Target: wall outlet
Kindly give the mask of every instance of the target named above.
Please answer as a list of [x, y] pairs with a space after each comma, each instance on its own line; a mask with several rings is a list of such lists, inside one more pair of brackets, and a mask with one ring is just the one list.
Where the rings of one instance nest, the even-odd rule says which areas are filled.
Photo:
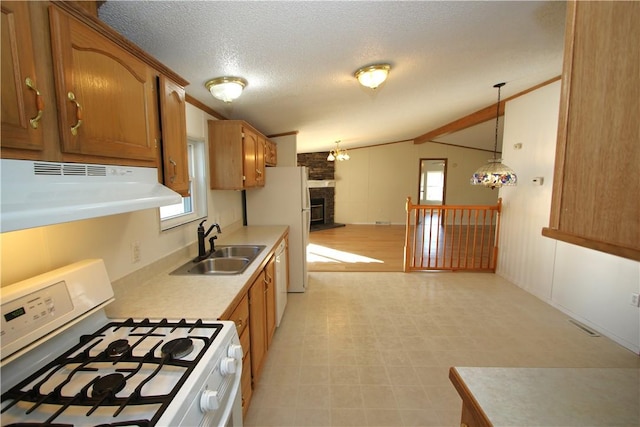
[[137, 241], [135, 241], [131, 243], [131, 255], [132, 263], [136, 263], [140, 262], [141, 256], [140, 243]]
[[640, 307], [640, 294], [638, 293], [632, 293], [631, 295], [630, 304], [634, 306], [635, 307]]

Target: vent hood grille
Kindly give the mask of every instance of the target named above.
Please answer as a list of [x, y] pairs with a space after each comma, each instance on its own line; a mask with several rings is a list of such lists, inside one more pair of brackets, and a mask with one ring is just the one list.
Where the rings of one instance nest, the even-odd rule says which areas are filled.
[[107, 176], [107, 166], [102, 165], [84, 164], [61, 163], [36, 162], [33, 164], [34, 175], [77, 176]]
[[116, 214], [180, 203], [182, 199], [179, 194], [158, 183], [158, 170], [154, 168], [70, 163], [36, 162], [31, 161], [2, 159], [0, 164], [1, 168], [0, 219], [0, 231], [4, 232]]

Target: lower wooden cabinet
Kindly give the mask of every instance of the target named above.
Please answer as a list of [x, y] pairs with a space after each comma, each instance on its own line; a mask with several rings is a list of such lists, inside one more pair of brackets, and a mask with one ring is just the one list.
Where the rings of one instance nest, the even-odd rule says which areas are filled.
[[275, 300], [276, 296], [275, 283], [275, 255], [272, 254], [263, 269], [255, 279], [244, 296], [226, 319], [235, 323], [243, 350], [243, 369], [241, 382], [242, 392], [242, 403], [243, 415], [248, 410], [253, 390], [259, 381], [267, 354], [276, 329], [276, 313]]
[[275, 278], [275, 255], [270, 258], [270, 259], [264, 270], [265, 274], [265, 313], [266, 339], [267, 349], [271, 348], [271, 344], [276, 328], [276, 291], [275, 287], [276, 283]]
[[222, 319], [234, 321], [244, 353], [242, 363], [242, 411], [245, 415], [250, 405], [253, 390], [258, 383], [271, 342], [276, 329], [276, 306], [275, 255], [271, 255], [264, 268], [256, 278], [238, 304], [233, 310], [230, 315]]
[[[251, 366], [250, 343], [250, 328], [246, 327], [240, 336], [240, 340], [243, 350], [243, 364], [241, 382], [241, 393], [243, 416], [245, 416], [248, 410], [252, 395], [252, 381]], [[247, 304], [247, 311], [248, 309], [248, 299], [245, 297]]]
[[250, 404], [253, 389], [252, 385], [251, 364], [251, 357], [249, 353], [244, 355], [243, 364], [243, 369], [241, 383], [241, 403], [242, 407], [243, 417], [246, 417]]
[[249, 323], [251, 330], [251, 363], [252, 379], [254, 387], [261, 375], [264, 359], [267, 352], [266, 329], [266, 321], [265, 274], [263, 270], [255, 280], [249, 291]]
[[246, 415], [250, 402], [252, 394], [252, 381], [251, 358], [251, 345], [249, 319], [249, 295], [245, 295], [229, 317], [225, 320], [232, 320], [235, 324], [243, 351], [243, 363], [241, 383], [241, 395], [243, 415]]

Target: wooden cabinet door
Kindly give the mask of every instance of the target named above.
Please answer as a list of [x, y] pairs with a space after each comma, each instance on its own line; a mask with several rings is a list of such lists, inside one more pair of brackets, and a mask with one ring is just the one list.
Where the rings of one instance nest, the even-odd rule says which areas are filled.
[[210, 189], [241, 190], [244, 188], [243, 172], [244, 166], [244, 154], [242, 132], [242, 127], [240, 122], [227, 120], [208, 120], [209, 151]]
[[276, 305], [275, 272], [275, 256], [272, 256], [265, 268], [265, 288], [266, 332], [266, 339], [267, 348], [268, 350], [271, 346], [272, 339], [276, 328], [276, 310], [275, 303]]
[[142, 164], [157, 165], [157, 99], [155, 89], [155, 71], [146, 64], [103, 36], [55, 6], [50, 6], [51, 39], [62, 151], [66, 154], [81, 155], [75, 159], [81, 162], [82, 156], [96, 156], [121, 159], [122, 164]]
[[256, 185], [259, 187], [263, 187], [265, 184], [265, 160], [267, 147], [266, 146], [266, 140], [263, 136], [258, 136], [258, 143], [256, 147], [256, 161], [255, 165], [256, 173]]
[[277, 166], [277, 144], [272, 141], [268, 140], [266, 140], [265, 161], [265, 165], [268, 166]]
[[543, 229], [543, 235], [604, 252], [640, 261], [640, 181], [637, 176], [640, 159], [640, 101], [640, 49], [636, 46], [640, 36], [640, 2], [594, 2], [570, 1], [568, 5], [559, 121], [550, 223], [549, 228]]
[[249, 293], [249, 316], [251, 360], [251, 364], [253, 383], [256, 384], [260, 376], [267, 349], [266, 338], [265, 305], [265, 275], [262, 271], [250, 288]]
[[161, 75], [159, 79], [159, 84], [161, 120], [162, 165], [164, 184], [185, 197], [189, 197], [190, 189], [186, 134], [186, 110], [185, 91], [182, 87]]
[[31, 25], [28, 2], [16, 1], [2, 1], [1, 6], [1, 82], [2, 86], [1, 95], [2, 110], [1, 123], [1, 133], [2, 147], [38, 151], [43, 150], [43, 132], [40, 123], [44, 107], [44, 101], [38, 89], [38, 80], [35, 69], [35, 62], [31, 31]]
[[243, 134], [243, 170], [244, 182], [243, 184], [244, 188], [253, 188], [258, 186], [257, 161], [257, 154], [259, 143], [257, 134], [248, 128], [244, 127], [242, 130]]

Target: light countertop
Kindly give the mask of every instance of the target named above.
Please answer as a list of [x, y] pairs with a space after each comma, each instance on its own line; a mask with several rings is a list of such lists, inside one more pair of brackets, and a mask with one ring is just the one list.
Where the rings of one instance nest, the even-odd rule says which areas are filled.
[[157, 273], [147, 280], [136, 281], [128, 280], [120, 280], [113, 283], [115, 301], [106, 307], [107, 317], [120, 319], [127, 318], [171, 319], [204, 320], [218, 320], [233, 302], [238, 300], [239, 295], [245, 288], [254, 274], [261, 266], [288, 229], [286, 226], [243, 227], [230, 235], [221, 235], [216, 242], [217, 246], [234, 244], [241, 245], [266, 245], [265, 249], [256, 257], [242, 274], [230, 275], [184, 276], [172, 275], [168, 274], [193, 257], [181, 258], [160, 268]]
[[463, 399], [464, 404], [481, 408], [491, 426], [640, 426], [640, 369], [610, 368], [510, 368], [476, 367], [455, 367], [450, 369], [450, 378]]

